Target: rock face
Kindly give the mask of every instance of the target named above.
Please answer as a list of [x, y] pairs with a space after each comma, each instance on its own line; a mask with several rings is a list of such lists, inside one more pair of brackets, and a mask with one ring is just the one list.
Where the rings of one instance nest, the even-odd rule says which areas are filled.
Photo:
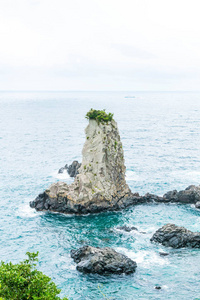
[[75, 213], [79, 214], [93, 212], [98, 212], [106, 210], [116, 210], [145, 201], [137, 194], [132, 194], [125, 180], [125, 173], [124, 156], [117, 123], [113, 120], [106, 123], [98, 122], [95, 120], [89, 120], [89, 124], [85, 130], [86, 140], [82, 152], [82, 163], [79, 169], [79, 173], [75, 178], [74, 183], [68, 185], [63, 182], [58, 182], [53, 184], [33, 201], [29, 205], [37, 210], [47, 210], [65, 213]]
[[199, 201], [200, 201], [200, 186], [190, 185], [184, 190], [177, 192], [177, 190], [170, 191], [165, 194], [164, 194], [162, 203], [163, 202], [177, 202], [185, 204], [194, 204]]
[[162, 244], [165, 246], [176, 248], [188, 247], [193, 248], [200, 248], [200, 233], [198, 232], [192, 232], [183, 227], [176, 226], [175, 224], [166, 224], [155, 232], [151, 239], [151, 241], [157, 242]]
[[81, 272], [88, 273], [96, 273], [101, 275], [114, 274], [122, 274], [120, 273], [130, 274], [134, 272], [137, 266], [136, 262], [133, 261], [124, 255], [119, 253], [112, 249], [107, 247], [105, 248], [99, 248], [88, 246], [84, 246], [77, 250], [71, 250], [71, 256], [77, 264], [77, 270]]
[[63, 167], [59, 169], [58, 173], [62, 173], [66, 170], [70, 176], [71, 177], [77, 177], [75, 176], [79, 174], [78, 168], [79, 169], [81, 167], [81, 163], [80, 163], [77, 161], [73, 161], [71, 165], [68, 166], [67, 164]]

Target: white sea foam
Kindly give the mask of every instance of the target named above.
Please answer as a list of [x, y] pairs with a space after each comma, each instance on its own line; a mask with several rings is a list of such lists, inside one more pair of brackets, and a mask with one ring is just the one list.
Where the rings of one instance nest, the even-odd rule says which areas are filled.
[[53, 177], [61, 180], [66, 179], [70, 179], [71, 178], [67, 172], [67, 170], [63, 170], [65, 171], [62, 173], [58, 173], [58, 170], [57, 170], [51, 173], [52, 178]]
[[36, 217], [41, 214], [43, 213], [41, 212], [36, 212], [35, 209], [32, 208], [28, 205], [30, 204], [22, 204], [24, 205], [20, 205], [18, 209], [16, 211], [16, 215], [24, 218], [32, 218]]
[[148, 268], [153, 265], [162, 265], [169, 264], [169, 262], [167, 258], [165, 256], [164, 258], [159, 255], [160, 254], [153, 251], [143, 250], [141, 250], [137, 251], [137, 252], [120, 247], [119, 246], [116, 250], [125, 255], [133, 260], [137, 262], [137, 264], [142, 264], [146, 269], [146, 267]]

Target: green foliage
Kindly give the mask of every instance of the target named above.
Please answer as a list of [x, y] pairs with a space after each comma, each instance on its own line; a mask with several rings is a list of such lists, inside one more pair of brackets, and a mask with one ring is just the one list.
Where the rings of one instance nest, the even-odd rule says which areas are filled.
[[97, 110], [91, 109], [88, 113], [87, 111], [86, 118], [89, 119], [93, 119], [97, 121], [98, 123], [100, 122], [104, 122], [108, 123], [107, 122], [112, 120], [113, 118], [113, 114], [109, 113], [108, 114], [104, 111], [106, 110]]
[[[25, 260], [17, 264], [7, 263], [1, 262], [0, 267], [0, 299], [7, 300], [43, 300], [57, 300], [62, 299], [57, 295], [61, 292], [56, 286], [54, 282], [52, 282], [50, 278], [39, 271], [35, 267], [38, 260], [38, 253], [33, 253], [27, 252], [28, 259]], [[63, 300], [67, 300], [67, 298], [63, 298]]]

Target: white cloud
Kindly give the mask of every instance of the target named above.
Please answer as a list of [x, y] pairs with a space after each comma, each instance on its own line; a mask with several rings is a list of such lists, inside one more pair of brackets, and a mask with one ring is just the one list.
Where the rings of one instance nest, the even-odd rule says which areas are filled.
[[200, 48], [200, 20], [198, 14], [200, 5], [198, 0], [170, 0], [166, 1], [154, 0], [72, 0], [0, 0], [0, 37], [1, 41], [0, 54], [0, 90], [11, 89], [50, 89], [101, 90], [108, 89], [129, 90], [133, 89], [152, 90], [168, 89], [183, 90], [199, 89], [200, 62], [199, 58]]

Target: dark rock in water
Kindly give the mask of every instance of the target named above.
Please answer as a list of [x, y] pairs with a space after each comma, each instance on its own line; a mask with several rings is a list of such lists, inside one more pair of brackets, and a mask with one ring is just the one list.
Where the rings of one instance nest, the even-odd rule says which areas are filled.
[[184, 190], [178, 192], [177, 190], [170, 191], [165, 194], [164, 193], [163, 199], [164, 201], [162, 202], [177, 202], [185, 204], [194, 204], [199, 201], [200, 201], [200, 186], [190, 185]]
[[162, 289], [161, 288], [161, 286], [155, 286], [154, 288], [158, 290]]
[[133, 230], [138, 231], [138, 229], [137, 228], [133, 226], [131, 227], [125, 225], [117, 227], [117, 229], [123, 230], [127, 232], [129, 232]]
[[63, 168], [60, 168], [58, 172], [59, 174], [64, 173], [65, 169], [66, 171], [65, 167], [61, 167]]
[[67, 171], [71, 178], [72, 177], [76, 177], [77, 174], [79, 174], [78, 170], [81, 166], [81, 162], [80, 164], [78, 161], [73, 161], [71, 165], [68, 166], [66, 164], [65, 168], [67, 167]]
[[159, 196], [153, 194], [147, 193], [148, 194], [144, 194], [146, 195], [142, 197], [144, 200], [144, 202], [163, 202], [163, 198]]
[[170, 253], [163, 252], [159, 252], [160, 256], [168, 256], [169, 254]]
[[75, 176], [79, 174], [78, 169], [82, 166], [80, 165], [82, 164], [77, 161], [73, 161], [71, 165], [67, 166], [69, 165], [67, 164], [63, 167], [59, 169], [58, 173], [64, 173], [66, 170], [67, 172], [70, 176], [71, 177], [77, 177]]
[[160, 243], [165, 246], [176, 248], [188, 247], [193, 248], [200, 248], [200, 233], [198, 232], [192, 232], [183, 227], [176, 226], [175, 224], [166, 224], [161, 228], [156, 231], [150, 240], [156, 242]]
[[136, 262], [133, 261], [124, 255], [119, 253], [112, 249], [107, 247], [105, 248], [99, 248], [88, 246], [84, 246], [76, 250], [71, 250], [71, 256], [77, 264], [77, 270], [81, 272], [88, 273], [96, 273], [101, 275], [114, 274], [122, 274], [120, 273], [130, 274], [134, 272], [137, 266]]
[[196, 201], [195, 207], [198, 209], [200, 209], [200, 201], [198, 201], [197, 203]]

